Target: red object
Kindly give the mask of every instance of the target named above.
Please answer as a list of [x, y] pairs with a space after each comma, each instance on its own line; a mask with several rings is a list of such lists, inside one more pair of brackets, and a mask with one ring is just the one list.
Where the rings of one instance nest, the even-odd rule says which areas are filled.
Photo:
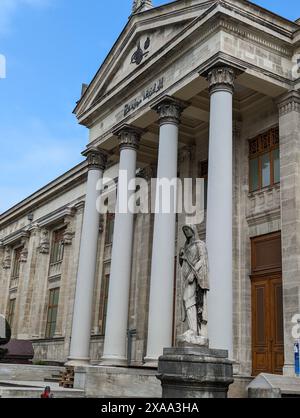
[[50, 387], [46, 387], [44, 391], [41, 395], [42, 400], [43, 399], [46, 399], [53, 398], [53, 394], [51, 394], [51, 390]]

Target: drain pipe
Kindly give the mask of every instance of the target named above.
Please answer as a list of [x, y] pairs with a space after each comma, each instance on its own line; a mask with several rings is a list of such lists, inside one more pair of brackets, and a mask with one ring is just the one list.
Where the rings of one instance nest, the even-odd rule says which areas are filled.
[[131, 366], [132, 352], [132, 343], [133, 337], [137, 334], [137, 330], [135, 329], [128, 329], [127, 332], [127, 343], [128, 341], [127, 350], [127, 364], [129, 368]]

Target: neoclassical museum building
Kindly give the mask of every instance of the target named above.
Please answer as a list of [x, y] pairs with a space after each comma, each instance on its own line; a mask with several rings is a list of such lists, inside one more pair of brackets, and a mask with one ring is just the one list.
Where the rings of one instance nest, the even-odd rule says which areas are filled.
[[109, 213], [103, 216], [95, 209], [100, 194], [110, 194], [107, 187], [95, 187], [104, 176], [118, 180], [119, 170], [127, 170], [128, 180], [135, 178], [203, 178], [205, 183], [205, 221], [197, 226], [200, 238], [206, 241], [209, 257], [211, 289], [208, 302], [210, 347], [229, 350], [236, 377], [250, 377], [262, 373], [294, 375], [294, 356], [293, 319], [300, 310], [300, 21], [290, 21], [248, 1], [240, 0], [179, 0], [157, 7], [151, 0], [135, 1], [128, 22], [91, 83], [82, 87], [82, 94], [74, 110], [78, 122], [89, 129], [89, 142], [83, 153], [85, 160], [0, 216], [0, 311], [10, 322], [14, 338], [32, 340], [36, 361], [77, 366], [79, 372], [99, 373], [117, 368], [118, 373], [153, 373], [164, 347], [171, 347], [185, 327], [181, 319], [181, 280], [178, 256], [185, 239], [182, 230], [185, 214]]

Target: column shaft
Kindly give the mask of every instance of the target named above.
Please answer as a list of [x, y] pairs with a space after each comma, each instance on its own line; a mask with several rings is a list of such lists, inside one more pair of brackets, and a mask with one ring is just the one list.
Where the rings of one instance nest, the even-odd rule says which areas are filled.
[[156, 108], [160, 116], [160, 125], [159, 148], [157, 178], [158, 182], [156, 190], [156, 207], [160, 208], [155, 215], [152, 257], [149, 311], [148, 332], [147, 355], [145, 361], [149, 364], [156, 364], [159, 356], [163, 354], [163, 349], [172, 346], [173, 308], [173, 294], [175, 275], [174, 269], [175, 265], [176, 214], [176, 199], [177, 191], [176, 186], [170, 196], [170, 213], [163, 213], [160, 207], [162, 201], [158, 183], [162, 179], [166, 179], [171, 181], [177, 179], [178, 137], [178, 125], [182, 106], [174, 100], [170, 98], [162, 101]]
[[97, 247], [99, 232], [99, 224], [100, 216], [96, 208], [96, 203], [100, 193], [98, 181], [102, 179], [105, 163], [105, 156], [97, 151], [93, 150], [87, 152], [89, 164], [90, 164], [88, 175], [85, 207], [82, 231], [77, 278], [73, 320], [69, 361], [68, 365], [84, 365], [89, 363], [90, 340], [91, 332], [92, 312], [95, 276], [97, 256]]
[[207, 228], [206, 228], [210, 275], [210, 288], [208, 303], [208, 321], [210, 345], [212, 348], [225, 349], [229, 351], [229, 357], [233, 356], [233, 320], [232, 269], [232, 231], [233, 215], [232, 210], [233, 188], [232, 170], [233, 150], [233, 134], [232, 130], [233, 120], [232, 108], [233, 104], [233, 89], [234, 75], [233, 70], [226, 68], [217, 68], [212, 70], [208, 77], [211, 88], [210, 128], [209, 143], [208, 201], [207, 208]]
[[102, 359], [102, 363], [113, 365], [125, 365], [127, 362], [127, 335], [130, 285], [132, 261], [133, 231], [134, 214], [127, 211], [127, 213], [121, 213], [118, 210], [123, 195], [127, 187], [128, 201], [134, 190], [128, 190], [128, 183], [134, 179], [136, 175], [136, 170], [137, 150], [140, 134], [137, 130], [128, 127], [121, 130], [118, 134], [120, 138], [120, 154], [119, 179], [120, 181], [121, 175], [127, 174], [127, 184], [119, 182], [118, 187], [117, 209], [116, 213], [113, 240], [111, 271], [110, 275], [108, 303], [105, 336], [104, 353]]

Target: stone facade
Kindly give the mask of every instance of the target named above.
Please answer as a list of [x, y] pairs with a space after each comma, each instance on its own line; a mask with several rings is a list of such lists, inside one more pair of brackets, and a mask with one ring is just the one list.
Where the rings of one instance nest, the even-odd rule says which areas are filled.
[[[292, 374], [293, 363], [292, 316], [300, 313], [299, 249], [299, 148], [300, 116], [299, 79], [294, 77], [300, 32], [300, 26], [250, 3], [239, 0], [213, 1], [190, 0], [186, 2], [175, 2], [156, 9], [148, 1], [142, 12], [136, 9], [98, 74], [83, 94], [75, 109], [78, 121], [88, 127], [90, 135], [87, 156], [100, 149], [108, 153], [108, 161], [104, 175], [117, 179], [119, 156], [117, 132], [129, 125], [137, 127], [141, 138], [137, 155], [137, 173], [149, 180], [155, 176], [159, 143], [158, 116], [154, 110], [161, 99], [171, 96], [185, 105], [179, 126], [178, 145], [179, 149], [178, 172], [180, 178], [199, 177], [202, 165], [209, 159], [210, 99], [207, 77], [213, 85], [212, 89], [231, 90], [234, 76], [236, 85], [233, 95], [233, 270], [232, 274], [233, 296], [233, 354], [235, 375], [250, 376], [252, 371], [251, 343], [251, 238], [281, 230], [285, 356], [285, 374]], [[88, 164], [87, 160], [0, 216], [0, 313], [7, 315], [14, 299], [13, 337], [33, 340], [36, 360], [55, 363], [66, 363], [70, 354], [76, 285], [87, 192]], [[136, 214], [133, 223], [133, 238], [127, 327], [131, 332], [131, 365], [142, 366], [147, 354], [149, 305], [154, 214]], [[111, 242], [107, 240], [109, 218], [99, 214], [96, 272], [93, 288], [90, 358], [93, 365], [101, 361], [104, 344], [103, 312], [109, 297], [105, 283], [113, 263]], [[249, 191], [249, 139], [278, 126], [280, 141], [280, 183], [253, 192]], [[173, 339], [184, 330], [181, 320], [181, 289], [178, 260], [175, 277]], [[50, 290], [60, 288], [55, 331], [51, 338], [46, 337]], [[63, 228], [63, 259], [53, 266], [51, 260], [54, 232]], [[177, 216], [175, 261], [183, 241], [181, 230], [185, 218], [182, 214]], [[138, 65], [132, 58], [137, 47], [145, 42], [147, 53]], [[17, 248], [21, 248], [19, 271], [16, 278], [13, 273]], [[104, 163], [94, 157], [93, 169], [104, 169]], [[201, 240], [206, 238], [205, 222], [198, 227]], [[224, 66], [227, 77], [218, 77]]]

